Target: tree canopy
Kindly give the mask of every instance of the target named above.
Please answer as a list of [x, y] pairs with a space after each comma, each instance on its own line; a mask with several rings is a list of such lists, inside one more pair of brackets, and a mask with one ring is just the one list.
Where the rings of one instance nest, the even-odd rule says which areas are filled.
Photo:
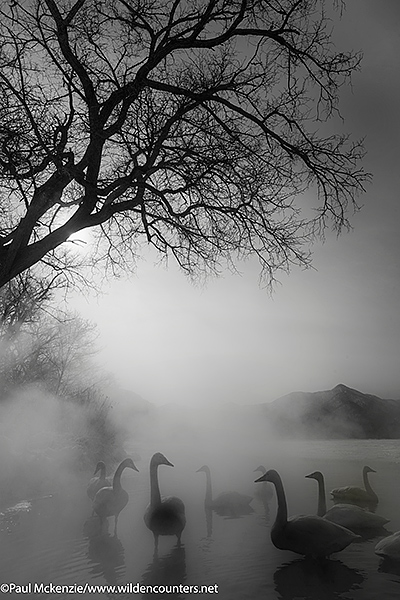
[[339, 90], [359, 65], [360, 54], [338, 52], [333, 45], [326, 1], [318, 0], [21, 0], [4, 2], [0, 11], [0, 286], [42, 260], [59, 269], [60, 249], [72, 234], [88, 227], [98, 234], [97, 256], [105, 258], [109, 267], [122, 265], [145, 244], [153, 245], [162, 256], [173, 256], [186, 273], [213, 271], [237, 258], [257, 255], [267, 282], [272, 280], [277, 269], [287, 269], [293, 264], [309, 264], [309, 242], [329, 225], [339, 231], [348, 224], [347, 215], [367, 177], [360, 164], [363, 153], [362, 145], [343, 134], [331, 134], [324, 122], [338, 115]]

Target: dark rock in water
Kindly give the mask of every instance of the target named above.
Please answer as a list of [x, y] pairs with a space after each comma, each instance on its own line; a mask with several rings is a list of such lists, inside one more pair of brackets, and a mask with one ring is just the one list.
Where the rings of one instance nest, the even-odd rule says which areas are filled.
[[340, 383], [331, 390], [316, 392], [294, 392], [280, 398], [269, 404], [259, 405], [258, 409], [278, 433], [296, 438], [330, 439], [351, 438], [365, 439], [369, 438], [382, 439], [395, 439], [400, 438], [400, 400], [384, 399], [352, 389]]

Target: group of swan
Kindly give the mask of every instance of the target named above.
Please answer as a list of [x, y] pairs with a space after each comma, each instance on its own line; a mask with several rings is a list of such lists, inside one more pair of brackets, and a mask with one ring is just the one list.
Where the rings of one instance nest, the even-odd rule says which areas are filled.
[[[164, 455], [158, 452], [153, 455], [150, 462], [150, 503], [147, 508], [144, 517], [145, 524], [154, 535], [155, 549], [158, 549], [158, 539], [160, 535], [176, 535], [180, 546], [181, 535], [186, 523], [184, 502], [176, 497], [161, 498], [158, 481], [158, 465], [174, 466]], [[125, 468], [130, 468], [139, 471], [131, 458], [126, 458], [120, 463], [113, 477], [112, 483], [105, 477], [106, 469], [105, 464], [101, 461], [97, 464], [94, 474], [100, 473], [98, 477], [94, 477], [90, 480], [87, 490], [87, 494], [93, 501], [93, 512], [99, 516], [101, 524], [107, 517], [114, 516], [114, 535], [116, 535], [119, 514], [128, 503], [129, 495], [121, 486], [121, 475]]]
[[271, 530], [271, 540], [277, 548], [291, 551], [308, 556], [316, 557], [325, 557], [342, 550], [360, 537], [347, 529], [316, 515], [294, 516], [288, 519], [286, 498], [282, 481], [278, 472], [272, 469], [256, 480], [256, 482], [270, 481], [275, 487], [278, 505], [277, 515]]
[[[369, 467], [364, 467], [363, 472], [365, 489], [350, 486], [336, 489], [331, 492], [334, 500], [340, 499], [348, 503], [336, 504], [327, 511], [326, 506], [325, 487], [323, 474], [319, 471], [313, 472], [305, 477], [317, 480], [319, 488], [318, 515], [294, 516], [288, 519], [286, 499], [282, 479], [276, 470], [269, 470], [255, 482], [271, 482], [275, 487], [278, 504], [277, 516], [271, 531], [271, 540], [277, 548], [291, 551], [308, 556], [317, 557], [325, 557], [342, 550], [353, 542], [362, 539], [356, 532], [381, 529], [389, 520], [367, 511], [356, 503], [372, 505], [376, 508], [379, 499], [368, 482], [368, 472], [376, 472]], [[400, 532], [379, 541], [375, 548], [376, 553], [385, 556], [400, 557]]]
[[[149, 530], [153, 533], [156, 551], [158, 547], [158, 539], [160, 535], [176, 535], [178, 546], [181, 542], [181, 535], [186, 523], [184, 502], [176, 497], [161, 497], [158, 480], [158, 469], [160, 465], [174, 466], [164, 455], [158, 452], [153, 455], [150, 462], [150, 502], [144, 514], [144, 521]], [[116, 535], [119, 514], [127, 504], [129, 499], [128, 493], [122, 488], [121, 481], [122, 472], [126, 467], [138, 471], [132, 460], [128, 457], [118, 466], [112, 481], [106, 478], [106, 468], [104, 462], [98, 462], [93, 477], [90, 481], [87, 490], [87, 494], [93, 502], [93, 513], [100, 517], [102, 523], [106, 517], [114, 516], [114, 535]], [[213, 499], [210, 468], [205, 465], [198, 470], [206, 473], [206, 487], [205, 506], [221, 515], [228, 516], [239, 516], [253, 511], [250, 505], [253, 497], [233, 492], [225, 492]], [[269, 497], [269, 490], [263, 494], [264, 499]], [[264, 467], [258, 467], [256, 471], [261, 469], [265, 471]]]
[[[376, 472], [369, 467], [363, 467], [364, 489], [351, 486], [333, 489], [331, 493], [334, 501], [342, 500], [327, 511], [324, 478], [319, 470], [305, 476], [318, 482], [318, 514], [288, 517], [286, 497], [281, 477], [277, 471], [260, 466], [254, 470], [264, 472], [255, 482], [263, 484], [261, 497], [266, 501], [270, 499], [270, 487], [265, 487], [268, 481], [275, 487], [278, 506], [276, 518], [271, 530], [271, 541], [278, 548], [317, 558], [329, 556], [344, 549], [353, 542], [361, 539], [359, 531], [381, 529], [389, 520], [364, 509], [365, 505], [376, 507], [378, 503], [378, 498], [368, 481], [368, 472]], [[164, 455], [158, 452], [153, 455], [150, 462], [150, 502], [144, 514], [145, 524], [153, 534], [156, 552], [160, 535], [176, 535], [179, 546], [186, 522], [184, 502], [176, 497], [161, 498], [158, 480], [158, 469], [160, 465], [174, 466]], [[105, 466], [103, 462], [98, 463], [94, 474], [99, 476], [91, 479], [87, 491], [89, 496], [93, 501], [93, 511], [103, 520], [107, 517], [114, 516], [114, 535], [116, 535], [119, 514], [127, 504], [129, 499], [128, 493], [121, 487], [121, 475], [126, 467], [138, 471], [131, 458], [125, 458], [118, 467], [111, 482], [105, 475]], [[198, 471], [206, 473], [206, 488], [205, 505], [207, 509], [236, 515], [248, 512], [252, 497], [233, 492], [225, 492], [213, 499], [210, 468], [204, 464]], [[400, 558], [400, 531], [378, 542], [374, 550], [379, 555], [394, 558]]]
[[[315, 479], [318, 483], [318, 516], [322, 517], [333, 522], [356, 532], [365, 530], [382, 528], [389, 520], [373, 513], [358, 505], [350, 503], [337, 503], [327, 511], [326, 502], [324, 476], [319, 470], [306, 476], [306, 478]], [[358, 488], [347, 488], [353, 490]]]
[[[114, 475], [112, 482], [112, 486], [108, 485], [105, 476], [105, 468], [103, 480], [100, 479], [101, 473], [97, 485], [98, 488], [93, 498], [93, 510], [100, 518], [102, 523], [106, 517], [114, 516], [114, 534], [116, 536], [118, 519], [120, 513], [127, 504], [129, 499], [128, 493], [122, 488], [121, 481], [121, 477], [122, 473], [125, 468], [130, 468], [138, 472], [138, 470], [131, 458], [126, 458], [119, 465]], [[96, 483], [92, 480], [89, 485], [88, 492], [96, 488]], [[103, 487], [99, 487], [103, 481], [107, 484]]]

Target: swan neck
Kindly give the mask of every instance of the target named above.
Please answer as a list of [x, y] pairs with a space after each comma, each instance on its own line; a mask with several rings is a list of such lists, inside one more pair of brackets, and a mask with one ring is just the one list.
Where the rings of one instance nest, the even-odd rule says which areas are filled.
[[371, 486], [369, 482], [368, 476], [368, 472], [363, 471], [363, 478], [364, 486], [367, 492], [373, 496], [375, 497], [376, 495]]
[[121, 489], [121, 478], [122, 472], [126, 466], [121, 463], [118, 467], [114, 475], [113, 480], [113, 488], [114, 490], [119, 489]]
[[211, 475], [209, 470], [205, 470], [206, 478], [206, 486], [205, 505], [213, 503], [212, 502], [212, 490]]
[[161, 496], [159, 488], [158, 477], [158, 465], [150, 463], [150, 503], [152, 507], [157, 506], [161, 504]]
[[101, 480], [105, 480], [106, 476], [106, 469], [105, 465], [101, 465], [100, 470], [99, 479]]
[[318, 506], [317, 515], [321, 517], [323, 517], [326, 513], [326, 498], [325, 485], [324, 478], [322, 477], [317, 479], [318, 485]]
[[287, 504], [284, 490], [282, 481], [281, 481], [280, 477], [274, 479], [273, 483], [275, 486], [277, 497], [278, 506], [276, 518], [274, 525], [285, 525], [287, 521]]

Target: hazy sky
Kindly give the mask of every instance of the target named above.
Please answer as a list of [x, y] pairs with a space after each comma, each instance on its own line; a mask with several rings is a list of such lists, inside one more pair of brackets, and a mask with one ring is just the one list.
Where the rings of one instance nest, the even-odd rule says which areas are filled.
[[365, 168], [375, 176], [361, 200], [364, 209], [352, 218], [353, 231], [337, 238], [331, 233], [326, 242], [314, 245], [314, 270], [294, 270], [291, 274], [278, 277], [281, 283], [272, 297], [258, 287], [258, 263], [241, 264], [242, 276], [227, 274], [223, 278], [209, 280], [206, 287], [195, 287], [171, 264], [168, 270], [157, 266], [150, 257], [139, 264], [137, 272], [128, 279], [110, 280], [103, 288], [104, 296], [82, 299], [77, 294], [70, 298], [69, 306], [98, 324], [102, 349], [99, 358], [108, 370], [115, 374], [119, 383], [156, 404], [171, 402], [194, 404], [204, 401], [233, 401], [239, 403], [255, 403], [272, 400], [291, 391], [314, 391], [331, 388], [339, 382], [382, 397], [400, 398], [400, 299], [399, 234], [400, 52], [400, 2], [396, 0], [348, 0], [347, 10], [334, 32], [339, 49], [364, 50], [362, 70], [354, 75], [353, 86], [343, 90], [341, 108], [346, 121], [345, 129], [356, 138], [365, 137], [366, 151]]

